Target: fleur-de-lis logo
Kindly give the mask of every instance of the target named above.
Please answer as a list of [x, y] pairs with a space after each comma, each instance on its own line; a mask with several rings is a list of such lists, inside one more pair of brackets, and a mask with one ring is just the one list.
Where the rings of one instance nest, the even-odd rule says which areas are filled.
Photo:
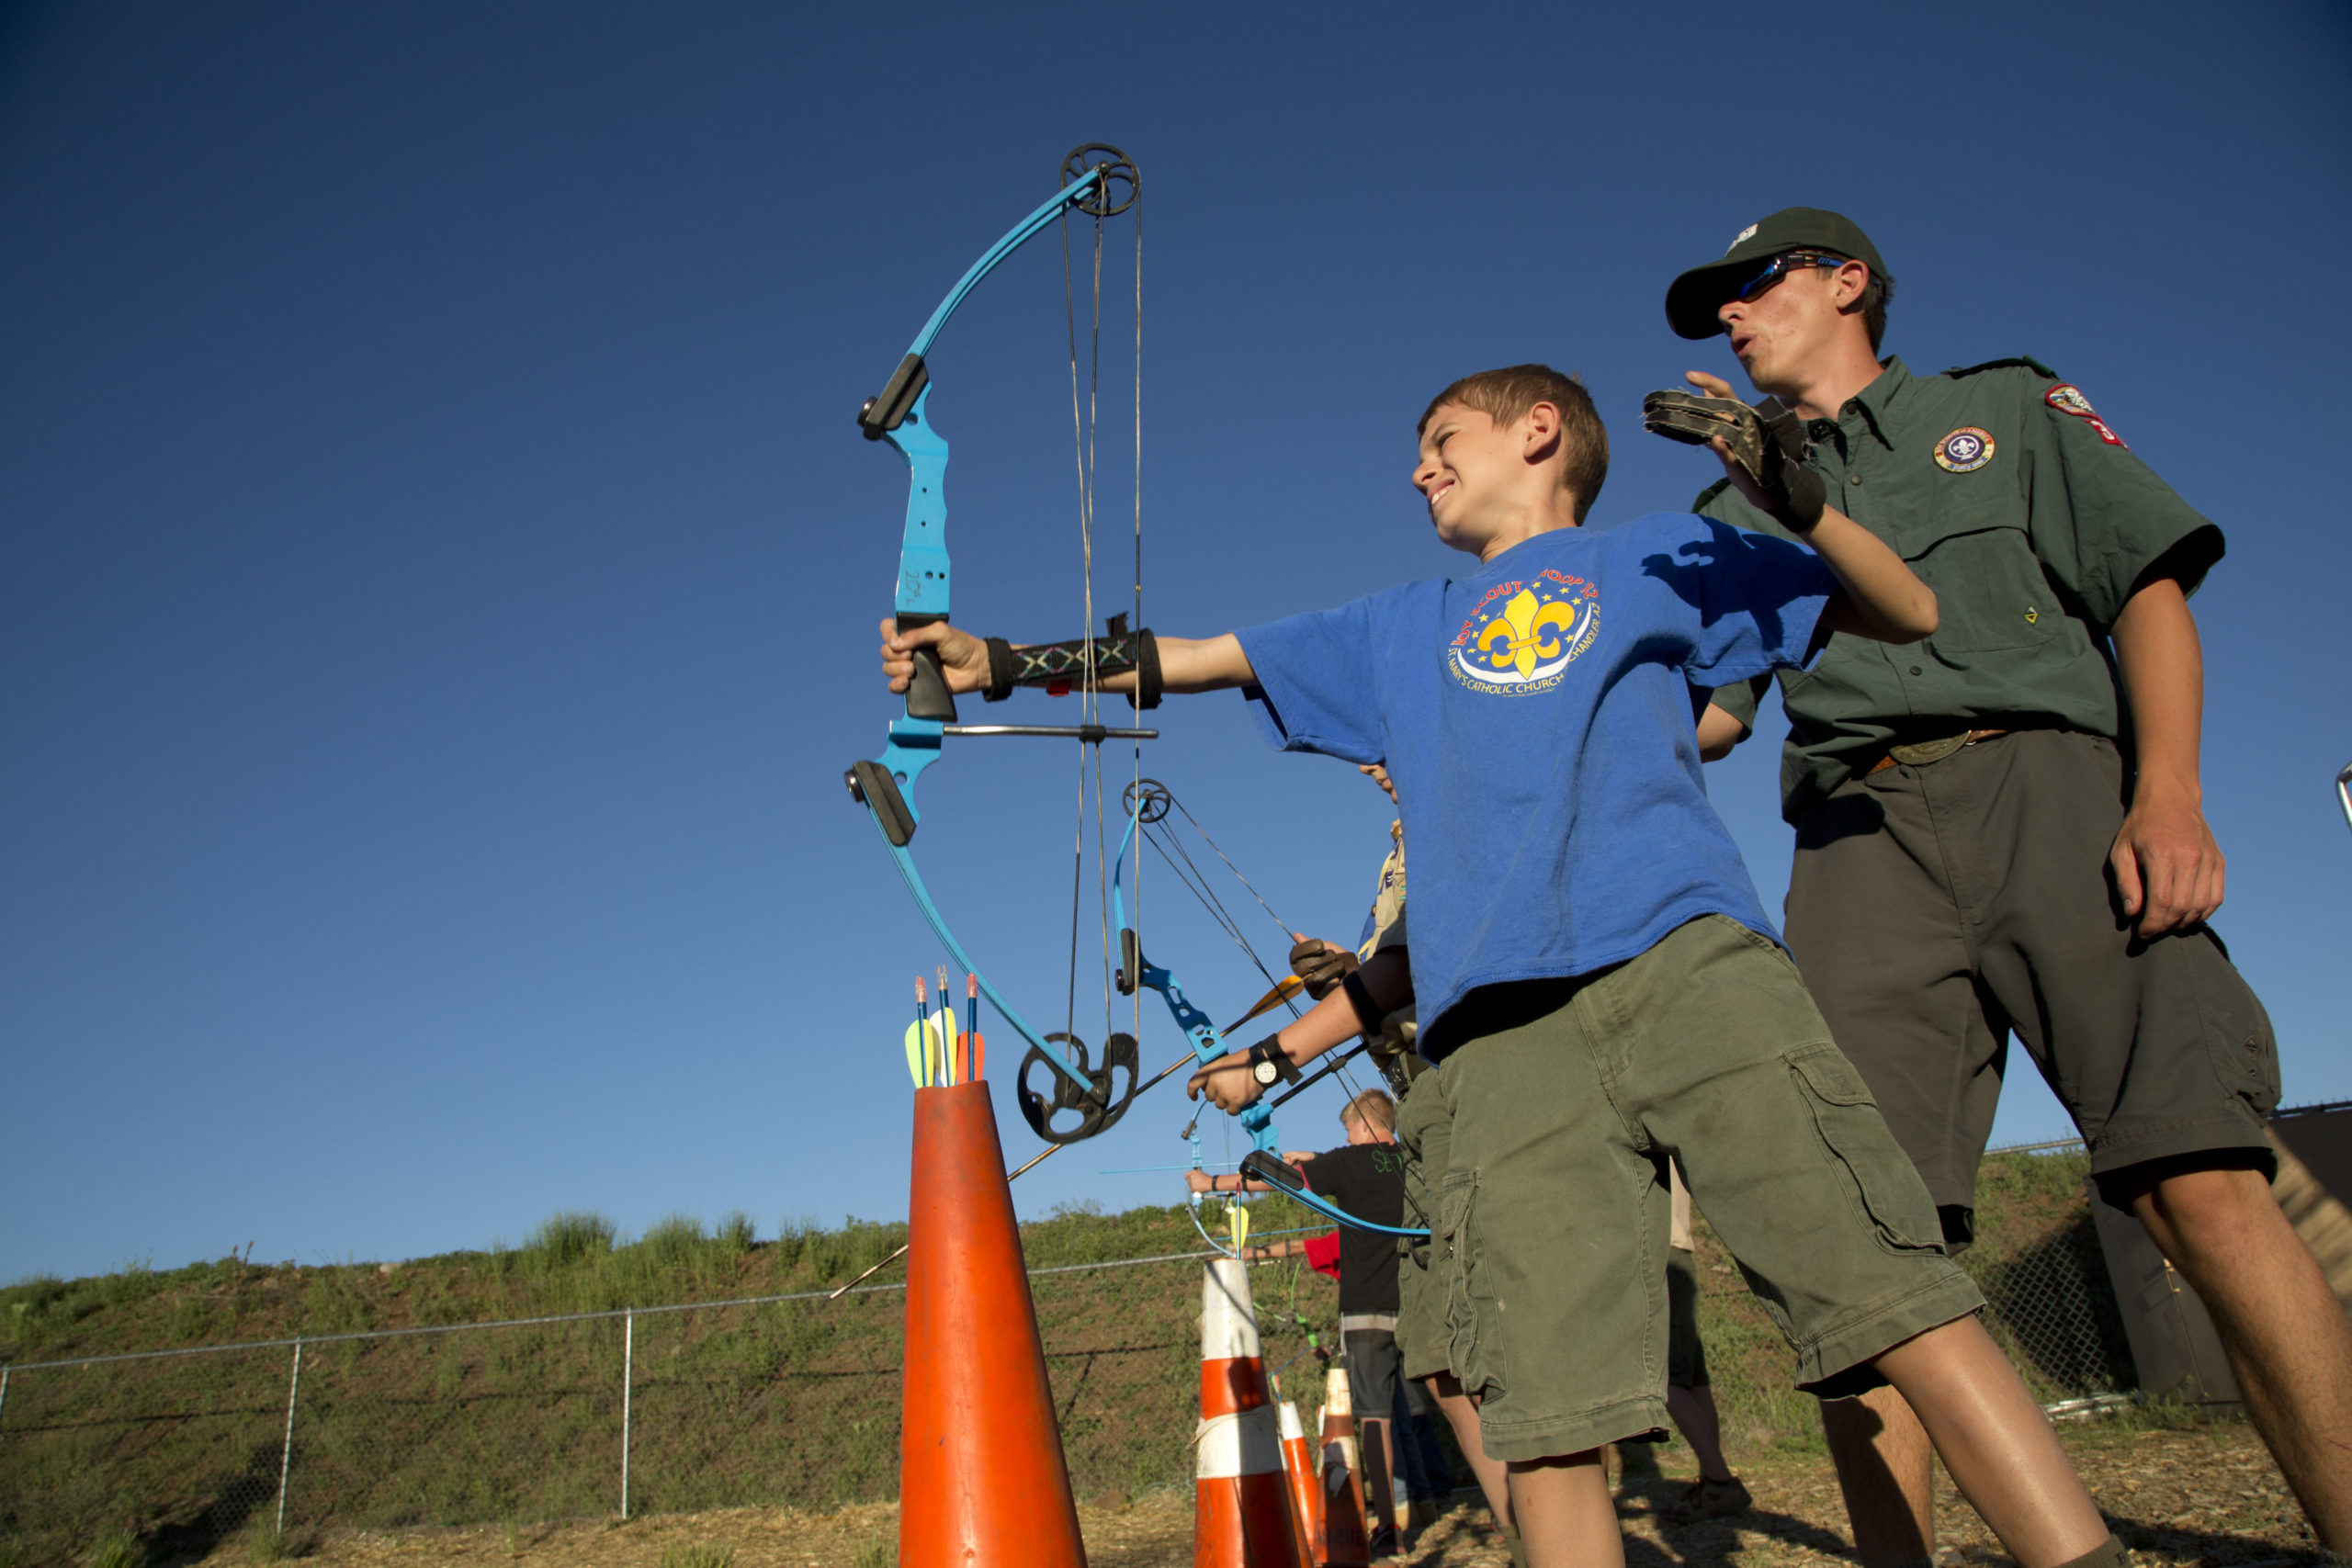
[[1539, 663], [1557, 659], [1564, 649], [1558, 637], [1546, 634], [1574, 630], [1576, 617], [1574, 607], [1563, 602], [1540, 604], [1532, 592], [1524, 589], [1506, 604], [1501, 618], [1490, 624], [1479, 636], [1476, 646], [1494, 671], [1515, 669], [1522, 680], [1532, 676]]
[[1566, 665], [1591, 644], [1598, 624], [1598, 596], [1589, 581], [1548, 570], [1531, 581], [1505, 581], [1488, 592], [1452, 643], [1451, 660], [1457, 678], [1476, 689], [1509, 695], [1545, 690], [1557, 683]]

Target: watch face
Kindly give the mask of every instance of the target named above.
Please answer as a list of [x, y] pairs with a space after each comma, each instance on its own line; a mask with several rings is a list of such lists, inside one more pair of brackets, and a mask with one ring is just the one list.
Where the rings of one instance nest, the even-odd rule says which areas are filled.
[[1276, 1080], [1280, 1071], [1272, 1062], [1261, 1060], [1254, 1066], [1253, 1072], [1256, 1081], [1261, 1085], [1271, 1085]]

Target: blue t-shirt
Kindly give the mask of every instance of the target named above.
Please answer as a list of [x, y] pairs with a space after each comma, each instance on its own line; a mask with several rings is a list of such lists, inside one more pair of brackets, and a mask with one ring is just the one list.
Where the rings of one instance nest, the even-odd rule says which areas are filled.
[[1560, 529], [1526, 540], [1465, 577], [1408, 583], [1328, 611], [1299, 615], [1238, 633], [1259, 682], [1245, 694], [1275, 745], [1389, 767], [1413, 857], [1411, 971], [1422, 1024], [1419, 1049], [1435, 1060], [1451, 1047], [1443, 1015], [1476, 987], [1581, 975], [1637, 956], [1688, 919], [1719, 912], [1776, 940], [1734, 842], [1706, 799], [1688, 688], [1736, 682], [1804, 660], [1835, 578], [1805, 547], [1690, 514], [1653, 514], [1607, 530]]

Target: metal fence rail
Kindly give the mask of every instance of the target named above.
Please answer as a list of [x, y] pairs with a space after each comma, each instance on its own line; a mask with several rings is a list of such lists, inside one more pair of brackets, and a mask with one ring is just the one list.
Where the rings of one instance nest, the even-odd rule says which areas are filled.
[[[885, 1284], [831, 1301], [821, 1292], [31, 1363], [0, 1369], [0, 1536], [26, 1562], [74, 1560], [99, 1529], [131, 1527], [155, 1545], [202, 1545], [249, 1531], [456, 1525], [764, 1505], [820, 1508], [896, 1496], [903, 1287]], [[1032, 1287], [1073, 1483], [1080, 1497], [1190, 1482], [1198, 1367], [1198, 1252], [1032, 1271]], [[2133, 1373], [2084, 1199], [2081, 1155], [1988, 1159], [1991, 1224], [1962, 1260], [1987, 1293], [1989, 1324], [2046, 1404], [2112, 1394], [2133, 1386]], [[1791, 1355], [1703, 1224], [1698, 1225], [1702, 1331], [1732, 1452], [1818, 1442], [1815, 1402], [1790, 1388]], [[1290, 1395], [1311, 1406], [1320, 1387], [1305, 1325], [1329, 1346], [1337, 1306], [1329, 1281], [1280, 1266], [1253, 1271], [1269, 1367], [1289, 1370]]]

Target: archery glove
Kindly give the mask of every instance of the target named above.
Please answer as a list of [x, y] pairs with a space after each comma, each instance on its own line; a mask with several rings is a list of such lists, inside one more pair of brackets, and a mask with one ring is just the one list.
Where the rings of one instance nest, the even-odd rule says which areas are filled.
[[1776, 398], [1768, 397], [1753, 408], [1736, 400], [1669, 389], [1649, 393], [1644, 400], [1644, 426], [1651, 432], [1690, 445], [1705, 446], [1715, 436], [1724, 439], [1730, 457], [1763, 493], [1767, 513], [1792, 531], [1803, 534], [1817, 525], [1826, 508], [1826, 487], [1819, 475], [1804, 465], [1806, 447], [1804, 422]]
[[1319, 1002], [1358, 968], [1361, 963], [1354, 953], [1317, 939], [1302, 939], [1291, 948], [1290, 963], [1293, 973], [1302, 980], [1309, 996]]

